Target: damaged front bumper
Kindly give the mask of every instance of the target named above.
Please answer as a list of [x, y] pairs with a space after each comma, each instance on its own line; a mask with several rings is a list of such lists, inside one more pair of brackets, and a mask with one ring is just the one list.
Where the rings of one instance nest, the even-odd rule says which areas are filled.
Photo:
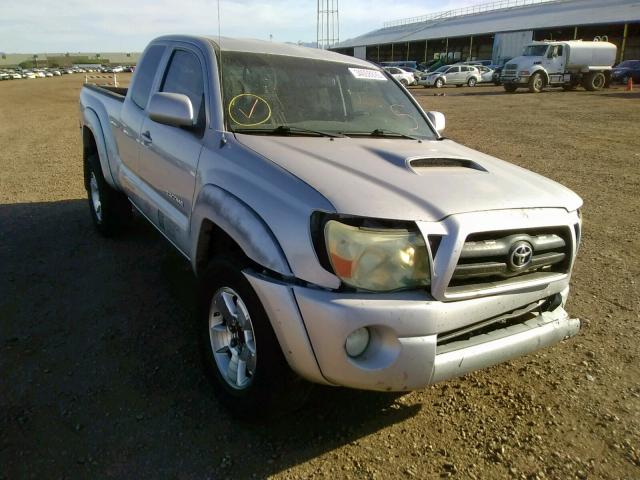
[[[570, 318], [563, 307], [568, 293], [568, 277], [552, 282], [545, 286], [528, 291], [449, 302], [432, 301], [422, 292], [402, 292], [386, 294], [342, 293], [288, 284], [245, 270], [246, 276], [262, 301], [289, 365], [301, 376], [315, 382], [369, 390], [400, 391], [420, 389], [427, 385], [512, 359], [553, 344], [576, 334], [581, 326], [579, 320]], [[345, 340], [353, 331], [366, 326], [370, 334], [369, 344], [364, 353], [354, 358], [349, 356], [345, 349]]]

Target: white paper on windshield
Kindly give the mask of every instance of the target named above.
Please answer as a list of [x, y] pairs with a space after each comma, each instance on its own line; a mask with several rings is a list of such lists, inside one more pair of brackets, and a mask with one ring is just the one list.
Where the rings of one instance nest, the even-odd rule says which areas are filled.
[[379, 80], [386, 81], [387, 79], [383, 74], [383, 73], [377, 70], [361, 68], [353, 68], [349, 67], [348, 69], [354, 77], [358, 79]]

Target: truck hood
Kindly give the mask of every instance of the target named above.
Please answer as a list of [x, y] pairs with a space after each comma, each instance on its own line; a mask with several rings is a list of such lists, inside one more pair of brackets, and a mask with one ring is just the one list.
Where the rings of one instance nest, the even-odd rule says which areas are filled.
[[536, 64], [542, 64], [544, 57], [540, 56], [520, 56], [511, 59], [505, 64], [513, 64], [517, 65], [517, 71], [528, 69]]
[[452, 214], [475, 211], [523, 208], [564, 208], [570, 211], [580, 208], [582, 201], [575, 193], [555, 182], [532, 172], [468, 148], [449, 140], [419, 141], [401, 139], [353, 138], [278, 137], [257, 135], [236, 134], [240, 143], [277, 164], [314, 188], [332, 203], [338, 213], [370, 217], [404, 220], [437, 221]]

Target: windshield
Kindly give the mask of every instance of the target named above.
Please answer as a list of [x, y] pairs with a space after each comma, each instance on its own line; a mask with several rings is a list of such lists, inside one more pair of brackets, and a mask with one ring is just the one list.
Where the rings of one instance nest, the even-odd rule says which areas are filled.
[[529, 45], [524, 49], [523, 56], [544, 56], [548, 47], [547, 45]]
[[[226, 123], [231, 130], [244, 133], [299, 134], [325, 133], [347, 135], [354, 134], [395, 135], [431, 139], [436, 137], [427, 122], [408, 96], [398, 85], [379, 70], [350, 64], [279, 55], [272, 55], [241, 52], [224, 52], [222, 59], [222, 77], [224, 97], [224, 108]], [[292, 128], [277, 128], [284, 126]]]

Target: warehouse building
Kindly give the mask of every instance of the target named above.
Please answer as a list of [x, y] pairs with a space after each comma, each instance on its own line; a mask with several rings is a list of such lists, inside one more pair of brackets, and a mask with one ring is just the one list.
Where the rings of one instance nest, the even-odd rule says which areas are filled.
[[495, 64], [520, 54], [523, 46], [533, 40], [592, 40], [596, 38], [612, 42], [618, 46], [618, 62], [627, 59], [640, 59], [640, 0], [500, 0], [466, 8], [388, 22], [382, 28], [342, 42], [331, 49], [342, 53], [376, 62], [409, 60], [419, 63], [438, 58], [448, 61], [492, 59]]

